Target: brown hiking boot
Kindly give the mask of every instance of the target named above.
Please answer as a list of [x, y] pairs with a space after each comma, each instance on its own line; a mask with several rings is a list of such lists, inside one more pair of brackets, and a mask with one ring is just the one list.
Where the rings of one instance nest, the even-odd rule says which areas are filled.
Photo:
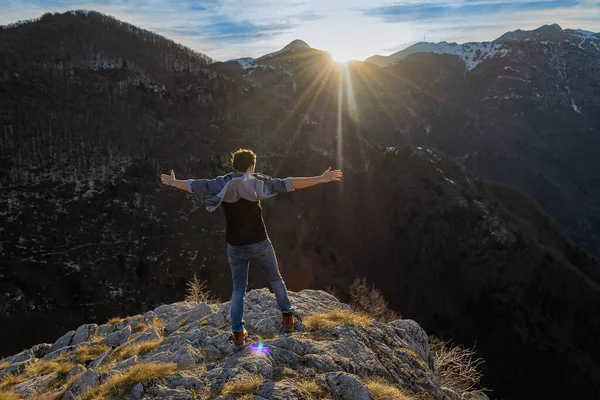
[[291, 313], [286, 313], [282, 314], [282, 320], [284, 327], [284, 331], [289, 333], [293, 331], [294, 329], [294, 315]]
[[248, 333], [245, 328], [243, 331], [237, 332], [233, 332], [233, 342], [235, 350], [240, 350], [246, 347], [247, 345]]

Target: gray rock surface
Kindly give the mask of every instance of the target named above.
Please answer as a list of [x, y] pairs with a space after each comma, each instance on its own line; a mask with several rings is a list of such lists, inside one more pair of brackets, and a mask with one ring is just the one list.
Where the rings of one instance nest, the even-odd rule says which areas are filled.
[[126, 342], [131, 335], [132, 331], [131, 326], [127, 325], [122, 329], [118, 331], [112, 333], [107, 336], [102, 342], [102, 343], [113, 346], [117, 346], [122, 344]]
[[335, 400], [372, 400], [373, 398], [368, 389], [356, 376], [350, 374], [338, 372], [327, 375], [327, 381], [334, 399]]
[[83, 365], [77, 364], [69, 371], [65, 377], [65, 381], [68, 381], [73, 377], [86, 371], [86, 369]]
[[93, 337], [96, 332], [98, 328], [98, 324], [86, 324], [81, 326], [75, 331], [71, 344], [74, 345], [80, 344], [80, 343], [89, 341]]
[[90, 390], [99, 385], [100, 381], [99, 376], [95, 371], [90, 369], [83, 374], [73, 385], [69, 391], [63, 396], [62, 400], [68, 400], [77, 399], [77, 397], [86, 394]]
[[143, 385], [140, 382], [133, 387], [131, 391], [131, 395], [135, 400], [139, 400], [142, 397], [144, 389]]
[[[74, 400], [117, 373], [123, 373], [139, 363], [175, 363], [178, 369], [168, 376], [135, 385], [128, 393], [128, 398], [149, 400], [168, 399], [174, 400], [209, 399], [233, 400], [232, 396], [219, 396], [225, 386], [233, 380], [260, 377], [262, 383], [252, 390], [253, 400], [272, 399], [278, 400], [305, 399], [296, 383], [302, 380], [315, 381], [331, 400], [371, 400], [372, 396], [366, 383], [368, 377], [380, 377], [410, 396], [443, 400], [486, 399], [481, 393], [457, 393], [440, 385], [438, 372], [430, 350], [427, 335], [414, 321], [401, 319], [388, 323], [374, 322], [358, 326], [342, 325], [311, 332], [297, 319], [295, 333], [284, 333], [274, 297], [267, 289], [249, 291], [247, 295], [245, 317], [252, 345], [240, 351], [234, 351], [230, 338], [229, 303], [192, 305], [184, 302], [161, 306], [150, 312], [110, 325], [84, 325], [60, 338], [55, 344], [36, 347], [5, 359], [10, 363], [0, 374], [12, 373], [19, 374], [30, 364], [38, 361], [37, 355], [45, 354], [44, 361], [63, 362], [76, 359], [77, 348], [83, 346], [98, 346], [99, 341], [113, 346], [90, 363], [88, 368], [79, 364], [69, 371], [62, 384], [71, 377], [83, 374], [63, 396], [63, 400]], [[289, 294], [299, 316], [306, 317], [338, 308], [350, 309], [334, 297], [322, 291], [305, 290]], [[57, 375], [53, 372], [20, 380], [9, 389], [25, 397], [44, 393], [45, 385], [56, 394], [69, 388], [49, 384]], [[124, 360], [111, 355], [115, 351], [150, 341], [159, 341], [158, 346], [149, 348]], [[158, 319], [166, 322], [168, 328], [164, 331], [151, 325]], [[133, 329], [142, 330], [131, 339]]]
[[69, 331], [57, 340], [51, 347], [49, 351], [50, 353], [70, 345], [72, 341], [73, 337], [75, 333], [74, 331]]

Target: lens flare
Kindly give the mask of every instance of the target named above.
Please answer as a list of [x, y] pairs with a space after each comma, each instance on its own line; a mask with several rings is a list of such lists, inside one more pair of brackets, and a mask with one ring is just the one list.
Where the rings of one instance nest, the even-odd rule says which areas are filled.
[[254, 355], [258, 357], [265, 357], [269, 355], [271, 351], [268, 347], [264, 345], [265, 344], [261, 342], [257, 344], [252, 344], [248, 347], [250, 347], [250, 352]]

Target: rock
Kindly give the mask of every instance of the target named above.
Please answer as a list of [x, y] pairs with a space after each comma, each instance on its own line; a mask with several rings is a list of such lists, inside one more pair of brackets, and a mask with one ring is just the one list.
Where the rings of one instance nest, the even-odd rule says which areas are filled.
[[36, 395], [40, 390], [45, 388], [51, 382], [59, 375], [55, 372], [44, 375], [40, 376], [34, 376], [22, 382], [17, 384], [11, 388], [11, 392], [21, 395], [23, 397], [29, 398]]
[[52, 346], [51, 344], [43, 343], [35, 346], [31, 349], [34, 353], [35, 358], [42, 358], [48, 354], [49, 353]]
[[28, 360], [17, 362], [10, 365], [5, 368], [2, 372], [2, 376], [8, 375], [11, 374], [19, 374], [23, 372], [27, 366], [37, 361], [39, 359], [28, 359]]
[[253, 400], [263, 399], [276, 400], [303, 399], [305, 398], [300, 391], [291, 385], [286, 383], [267, 381], [265, 381], [260, 387], [257, 393], [253, 398]]
[[124, 328], [118, 331], [111, 333], [101, 342], [108, 345], [118, 346], [126, 342], [130, 335], [132, 331], [131, 326], [128, 325]]
[[161, 336], [157, 328], [153, 327], [148, 329], [129, 341], [128, 345], [147, 341], [156, 340], [161, 338]]
[[165, 339], [164, 343], [174, 343], [183, 340], [187, 340], [195, 346], [200, 346], [209, 336], [218, 334], [219, 332], [209, 327], [201, 327], [199, 323], [195, 322], [192, 326], [187, 327], [186, 330], [179, 330], [175, 332], [169, 336]]
[[67, 346], [58, 349], [47, 354], [43, 358], [44, 360], [48, 360], [55, 359], [60, 356], [64, 354], [69, 353], [75, 350], [75, 346]]
[[204, 360], [201, 352], [195, 348], [188, 342], [184, 341], [183, 343], [176, 343], [168, 348], [160, 348], [144, 357], [144, 361], [151, 362], [176, 363], [180, 367], [190, 367], [196, 365]]
[[135, 400], [139, 400], [142, 397], [144, 389], [143, 385], [140, 382], [133, 387], [131, 391], [131, 395]]
[[99, 356], [90, 364], [89, 368], [92, 369], [97, 369], [107, 358], [112, 352], [114, 348], [109, 349]]
[[169, 334], [181, 328], [182, 328], [183, 324], [186, 325], [205, 318], [212, 314], [212, 310], [210, 306], [204, 303], [200, 303], [188, 312], [177, 314], [174, 318], [170, 319], [165, 328], [165, 331]]
[[180, 328], [183, 323], [187, 323], [187, 313], [182, 314], [178, 315], [177, 316], [168, 321], [168, 322], [164, 329], [167, 334], [170, 334], [174, 332]]
[[[374, 322], [359, 326], [342, 325], [311, 332], [296, 331], [290, 334], [281, 334], [281, 324], [273, 295], [267, 290], [254, 290], [248, 293], [248, 309], [245, 316], [253, 345], [237, 352], [233, 350], [228, 324], [219, 327], [218, 322], [227, 321], [229, 303], [211, 306], [201, 304], [194, 307], [186, 303], [158, 307], [155, 311], [131, 318], [121, 330], [108, 332], [103, 341], [114, 346], [122, 344], [126, 346], [153, 340], [162, 340], [157, 348], [143, 355], [136, 355], [117, 363], [109, 357], [115, 347], [110, 348], [90, 363], [88, 370], [80, 364], [69, 371], [65, 380], [82, 374], [72, 387], [53, 391], [55, 398], [69, 388], [62, 399], [75, 400], [101, 382], [142, 362], [175, 363], [181, 369], [163, 379], [151, 380], [134, 386], [126, 397], [147, 400], [193, 400], [192, 393], [204, 395], [207, 388], [213, 393], [219, 393], [227, 382], [250, 375], [259, 375], [263, 380], [253, 399], [287, 400], [304, 398], [294, 383], [306, 379], [316, 382], [325, 392], [326, 398], [342, 400], [370, 400], [372, 395], [358, 377], [371, 376], [383, 378], [416, 397], [452, 400], [487, 400], [486, 396], [475, 393], [457, 393], [440, 385], [426, 334], [413, 320], [399, 320], [388, 323]], [[327, 293], [309, 290], [290, 294], [297, 310], [307, 316], [339, 307], [348, 308]], [[89, 345], [85, 342], [96, 330], [96, 335], [113, 330], [107, 326], [84, 325], [58, 341], [61, 347], [43, 356], [50, 361], [66, 353], [73, 360], [77, 347]], [[161, 320], [170, 317], [169, 323], [187, 318], [188, 322], [163, 340], [160, 329], [152, 326], [127, 342], [135, 325], [155, 320], [160, 315]], [[23, 360], [7, 366], [8, 371], [18, 372], [37, 359], [36, 352], [41, 354], [57, 346], [45, 345], [36, 350], [31, 349], [12, 356], [11, 360]], [[17, 388], [23, 397], [37, 395], [36, 388], [41, 388], [49, 373], [44, 376], [35, 376], [20, 384]], [[223, 400], [232, 400], [232, 396], [224, 396]]]
[[168, 305], [162, 305], [153, 310], [157, 318], [163, 321], [167, 322], [177, 316], [187, 312], [192, 308], [192, 305], [186, 302], [181, 302]]
[[87, 324], [80, 326], [75, 332], [71, 344], [74, 345], [80, 344], [80, 343], [89, 341], [95, 334], [98, 328], [98, 324]]
[[197, 374], [185, 371], [179, 371], [174, 374], [166, 378], [165, 383], [169, 388], [178, 389], [182, 388], [188, 390], [193, 390], [197, 392], [203, 389], [205, 386], [204, 382], [198, 378]]
[[332, 373], [327, 375], [327, 382], [333, 396], [334, 400], [373, 400], [373, 398], [367, 387], [353, 375], [346, 373]]
[[398, 335], [406, 341], [409, 347], [416, 351], [420, 355], [422, 359], [426, 361], [435, 374], [435, 365], [432, 354], [430, 352], [428, 335], [426, 333], [415, 321], [407, 319], [401, 319], [389, 323], [388, 325], [395, 327]]
[[153, 311], [148, 311], [142, 315], [141, 322], [148, 325], [152, 324], [157, 318], [157, 316], [155, 312]]
[[123, 361], [116, 364], [113, 368], [115, 370], [122, 370], [127, 369], [132, 366], [135, 365], [138, 361], [138, 357], [139, 356], [135, 355]]
[[110, 324], [102, 324], [104, 325], [100, 325], [97, 330], [96, 335], [100, 337], [105, 337], [109, 335], [110, 333], [114, 332], [114, 325]]
[[62, 348], [70, 345], [72, 341], [73, 337], [75, 333], [74, 331], [69, 331], [57, 340], [51, 347], [49, 351], [50, 353]]
[[8, 357], [3, 360], [2, 361], [10, 363], [16, 363], [28, 360], [34, 358], [38, 358], [35, 356], [35, 352], [31, 349], [27, 349], [15, 355]]
[[64, 379], [64, 381], [68, 382], [71, 378], [80, 374], [86, 371], [86, 368], [83, 366], [79, 364], [77, 364], [68, 372]]
[[212, 310], [210, 306], [204, 303], [200, 303], [187, 313], [187, 317], [189, 322], [193, 322], [208, 316], [212, 314]]
[[76, 381], [68, 392], [63, 396], [62, 400], [74, 400], [81, 396], [85, 394], [90, 390], [99, 385], [99, 377], [97, 373], [91, 369], [89, 369]]

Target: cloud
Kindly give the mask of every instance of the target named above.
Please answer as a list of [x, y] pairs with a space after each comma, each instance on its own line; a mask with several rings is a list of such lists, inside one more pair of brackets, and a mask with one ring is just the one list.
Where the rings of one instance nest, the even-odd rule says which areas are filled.
[[495, 14], [513, 11], [540, 10], [576, 6], [578, 3], [572, 0], [538, 0], [528, 1], [510, 0], [506, 1], [480, 0], [468, 0], [460, 2], [451, 2], [443, 1], [439, 2], [405, 3], [399, 3], [360, 9], [364, 16], [375, 17], [387, 23], [425, 21], [445, 19], [457, 16], [461, 18], [491, 16]]

